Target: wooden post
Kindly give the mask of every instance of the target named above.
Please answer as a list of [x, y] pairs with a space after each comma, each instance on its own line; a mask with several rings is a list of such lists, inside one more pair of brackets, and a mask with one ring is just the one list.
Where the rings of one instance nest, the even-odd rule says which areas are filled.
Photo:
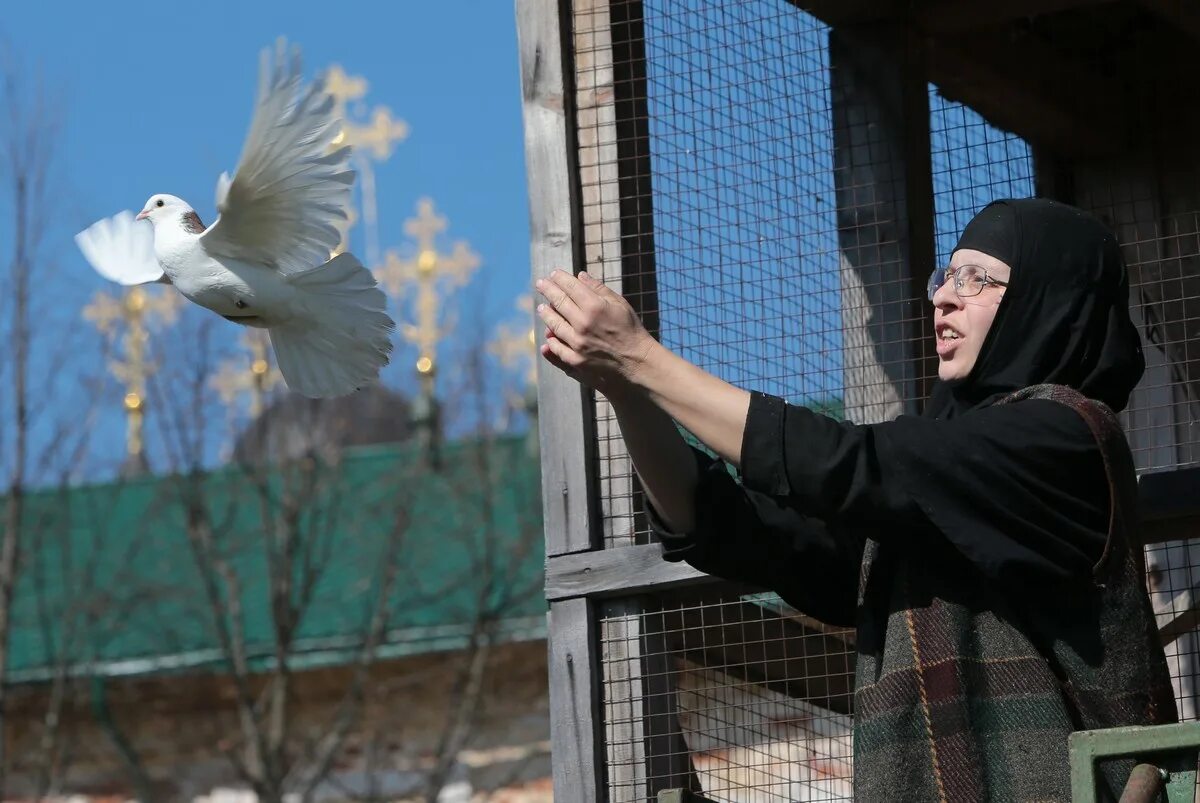
[[641, 596], [606, 602], [602, 627], [606, 748], [609, 768], [607, 780], [610, 803], [640, 803], [662, 790], [680, 787], [699, 788], [687, 745], [683, 738], [676, 713], [676, 686], [666, 628], [667, 616], [655, 600]]
[[[636, 192], [623, 177], [622, 155], [631, 145], [620, 142], [622, 133], [629, 134], [627, 125], [619, 124], [618, 111], [629, 112], [629, 101], [618, 104], [613, 24], [609, 0], [576, 0], [573, 4], [576, 101], [578, 112], [578, 139], [583, 251], [586, 269], [619, 293], [626, 294], [624, 278], [627, 263], [632, 264], [637, 256], [628, 252], [623, 234], [623, 212], [627, 207], [625, 192]], [[600, 529], [603, 546], [632, 545], [636, 528], [633, 469], [610, 403], [600, 394], [595, 395], [595, 410]], [[627, 245], [636, 250], [641, 245], [636, 239]], [[628, 96], [629, 88], [623, 81], [621, 93]], [[622, 75], [628, 72], [628, 64], [621, 64]]]
[[586, 597], [552, 603], [549, 615], [549, 665], [553, 792], [555, 799], [593, 803], [604, 800], [602, 794], [604, 769], [602, 760], [604, 737], [601, 729], [599, 647], [593, 604]]
[[919, 40], [906, 27], [890, 26], [832, 28], [829, 39], [837, 217], [842, 266], [846, 417], [860, 424], [888, 420], [903, 412], [916, 413], [926, 392], [926, 379], [936, 375], [924, 287], [934, 262], [932, 191], [929, 145], [929, 108]]
[[[574, 144], [574, 90], [570, 54], [570, 11], [567, 4], [558, 0], [516, 0], [531, 227], [531, 265], [534, 280], [557, 268], [574, 271], [581, 262], [578, 254], [579, 196]], [[538, 401], [545, 533], [547, 556], [583, 551], [593, 547], [594, 494], [592, 465], [596, 440], [588, 397], [578, 383], [555, 370], [548, 370], [539, 359]]]

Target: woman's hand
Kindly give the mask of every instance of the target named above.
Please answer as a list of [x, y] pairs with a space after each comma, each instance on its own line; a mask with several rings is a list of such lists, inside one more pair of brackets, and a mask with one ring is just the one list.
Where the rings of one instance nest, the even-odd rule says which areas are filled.
[[536, 311], [547, 325], [546, 342], [541, 347], [541, 354], [552, 364], [579, 381], [610, 396], [632, 389], [635, 376], [656, 343], [626, 299], [582, 271], [577, 279], [566, 272], [554, 270], [547, 279], [538, 280], [535, 287], [548, 303], [539, 305]]

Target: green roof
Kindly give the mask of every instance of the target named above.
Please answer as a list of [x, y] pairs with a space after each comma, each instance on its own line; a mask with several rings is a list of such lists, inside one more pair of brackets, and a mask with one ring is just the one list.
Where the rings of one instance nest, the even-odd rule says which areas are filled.
[[[196, 476], [174, 475], [32, 493], [25, 497], [21, 567], [15, 593], [9, 655], [10, 681], [38, 681], [63, 666], [78, 674], [123, 675], [227, 666], [219, 632], [240, 633], [252, 668], [272, 665], [275, 631], [270, 578], [292, 578], [288, 604], [298, 612], [289, 663], [298, 668], [349, 662], [357, 656], [390, 566], [393, 572], [380, 658], [462, 647], [481, 617], [494, 622], [499, 639], [544, 637], [543, 550], [538, 462], [522, 437], [446, 444], [441, 472], [431, 471], [414, 445], [349, 450], [336, 465], [289, 466], [262, 476], [236, 466]], [[224, 600], [214, 607], [211, 592]]]

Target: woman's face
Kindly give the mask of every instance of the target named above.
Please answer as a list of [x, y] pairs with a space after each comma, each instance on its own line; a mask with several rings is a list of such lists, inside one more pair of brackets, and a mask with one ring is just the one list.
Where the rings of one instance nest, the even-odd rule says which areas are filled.
[[[947, 279], [933, 296], [936, 348], [939, 359], [939, 378], [944, 381], [963, 380], [971, 373], [1006, 289], [990, 283], [985, 283], [978, 294], [970, 297], [959, 297], [952, 275], [967, 266], [975, 266], [984, 270], [989, 278], [1007, 283], [1012, 271], [1007, 264], [982, 252], [969, 249], [961, 249], [954, 252], [949, 266]], [[964, 294], [974, 292], [974, 288], [969, 284], [962, 289]]]

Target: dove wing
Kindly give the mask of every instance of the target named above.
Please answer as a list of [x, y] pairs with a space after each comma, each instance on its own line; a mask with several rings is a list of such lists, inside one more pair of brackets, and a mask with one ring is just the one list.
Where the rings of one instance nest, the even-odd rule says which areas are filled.
[[218, 219], [199, 239], [209, 255], [271, 266], [287, 275], [325, 264], [341, 239], [337, 224], [347, 219], [354, 173], [349, 167], [349, 147], [333, 148], [341, 127], [333, 113], [334, 99], [326, 92], [323, 78], [303, 90], [299, 54], [295, 49], [289, 55], [281, 39], [273, 60], [269, 51], [263, 51], [256, 107], [241, 159], [232, 179], [223, 173], [217, 184]]
[[164, 272], [155, 255], [153, 227], [148, 223], [139, 223], [131, 211], [122, 211], [116, 215], [100, 220], [75, 235], [75, 241], [86, 259], [100, 275], [109, 280], [124, 285], [135, 285], [163, 280]]

